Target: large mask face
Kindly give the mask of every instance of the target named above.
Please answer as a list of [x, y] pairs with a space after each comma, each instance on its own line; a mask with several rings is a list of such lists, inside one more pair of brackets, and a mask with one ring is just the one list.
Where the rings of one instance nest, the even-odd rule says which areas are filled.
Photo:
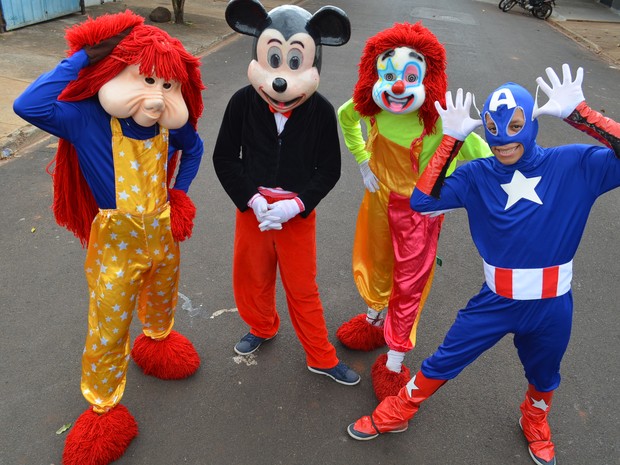
[[168, 129], [178, 129], [187, 123], [189, 115], [188, 110], [181, 91], [181, 84], [177, 81], [167, 81], [155, 76], [147, 76], [140, 74], [139, 65], [129, 65], [120, 73], [101, 87], [98, 94], [100, 102], [107, 113], [117, 118], [126, 118], [131, 117], [139, 126], [150, 127], [157, 123]]
[[252, 85], [263, 99], [276, 111], [282, 113], [287, 112], [299, 106], [309, 98], [317, 89], [319, 85], [319, 71], [314, 65], [316, 50], [315, 42], [308, 33], [297, 33], [285, 39], [281, 32], [275, 29], [265, 29], [257, 40], [256, 47], [256, 59], [252, 60], [248, 68], [248, 77]]
[[[538, 121], [531, 118], [534, 105], [534, 99], [526, 89], [514, 83], [507, 83], [497, 89], [487, 98], [481, 114], [488, 146], [503, 146], [516, 143], [522, 144], [525, 152], [529, 152], [534, 147], [538, 129]], [[523, 125], [517, 132], [510, 124], [519, 108], [522, 114]]]
[[378, 79], [373, 87], [372, 94], [374, 102], [382, 109], [395, 114], [404, 114], [413, 112], [421, 107], [425, 99], [425, 90], [423, 82], [426, 71], [426, 63], [424, 57], [413, 49], [406, 47], [399, 47], [382, 53], [378, 58], [376, 63]]

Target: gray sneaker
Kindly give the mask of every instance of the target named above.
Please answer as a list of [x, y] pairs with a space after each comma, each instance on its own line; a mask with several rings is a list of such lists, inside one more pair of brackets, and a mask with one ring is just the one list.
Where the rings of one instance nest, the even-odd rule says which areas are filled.
[[330, 369], [321, 369], [308, 366], [308, 368], [311, 372], [319, 374], [328, 376], [335, 381], [341, 384], [348, 385], [355, 385], [359, 383], [361, 379], [360, 375], [351, 369], [345, 364], [343, 362], [339, 362], [336, 366]]
[[256, 351], [260, 347], [263, 342], [273, 339], [275, 335], [270, 338], [262, 338], [254, 335], [248, 332], [246, 335], [242, 337], [240, 341], [234, 346], [234, 350], [237, 354], [242, 355], [248, 355]]

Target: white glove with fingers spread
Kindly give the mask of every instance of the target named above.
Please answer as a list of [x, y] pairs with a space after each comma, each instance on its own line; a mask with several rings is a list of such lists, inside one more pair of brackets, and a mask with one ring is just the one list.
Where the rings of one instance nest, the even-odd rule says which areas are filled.
[[377, 178], [369, 166], [369, 160], [366, 160], [359, 164], [359, 168], [362, 175], [364, 184], [367, 190], [372, 193], [376, 192], [379, 188], [379, 184]]
[[[299, 205], [295, 199], [289, 199], [285, 200], [281, 200], [268, 205], [268, 213], [263, 217], [263, 221], [258, 227], [263, 231], [270, 229], [281, 229], [281, 225], [297, 215], [301, 210]], [[274, 225], [279, 225], [279, 228]]]
[[473, 130], [482, 125], [482, 120], [471, 118], [470, 113], [473, 98], [473, 94], [468, 91], [463, 99], [463, 89], [459, 88], [453, 103], [451, 90], [446, 92], [446, 109], [443, 109], [438, 101], [435, 102], [435, 107], [441, 118], [443, 129], [443, 134], [453, 137], [458, 140], [463, 141]]
[[537, 103], [537, 95], [532, 117], [535, 118], [541, 115], [548, 115], [561, 118], [565, 118], [569, 116], [581, 102], [585, 100], [582, 89], [583, 73], [583, 68], [579, 67], [573, 81], [569, 64], [563, 64], [562, 67], [563, 78], [561, 83], [554, 70], [550, 67], [546, 68], [546, 73], [549, 79], [551, 86], [548, 85], [542, 77], [538, 77], [536, 81], [539, 87], [549, 98], [548, 102], [539, 108]]
[[268, 209], [268, 203], [266, 199], [261, 194], [257, 194], [252, 197], [252, 199], [248, 202], [248, 206], [253, 209], [255, 215], [259, 223], [263, 221], [267, 213]]

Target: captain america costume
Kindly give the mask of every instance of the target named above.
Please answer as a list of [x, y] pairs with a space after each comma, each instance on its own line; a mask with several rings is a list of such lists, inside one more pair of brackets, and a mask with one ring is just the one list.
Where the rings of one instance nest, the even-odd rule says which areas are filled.
[[[620, 185], [620, 162], [610, 148], [581, 144], [543, 148], [534, 143], [538, 125], [535, 120], [527, 123], [520, 137], [524, 139], [525, 152], [519, 161], [512, 165], [504, 165], [495, 157], [474, 160], [460, 167], [443, 182], [440, 199], [415, 189], [411, 199], [411, 207], [421, 213], [460, 208], [467, 210], [472, 238], [484, 262], [486, 281], [479, 292], [458, 314], [455, 322], [437, 352], [422, 363], [421, 370], [428, 378], [451, 379], [508, 333], [515, 333], [515, 342], [529, 382], [542, 391], [551, 391], [560, 384], [560, 362], [570, 338], [572, 306], [572, 294], [570, 287], [571, 264], [586, 225], [588, 215], [597, 197]], [[509, 82], [504, 87], [510, 90], [526, 113], [532, 114], [533, 100], [524, 97], [525, 90]], [[551, 291], [543, 298], [545, 270], [551, 270]], [[505, 112], [503, 124], [507, 124], [513, 112]], [[526, 289], [519, 278], [520, 269], [525, 277]], [[476, 314], [475, 327], [468, 316]], [[490, 145], [494, 145], [492, 134], [488, 134]], [[540, 338], [541, 328], [549, 336]], [[534, 279], [527, 279], [528, 274], [534, 273]], [[525, 293], [524, 298], [519, 298], [519, 292]]]

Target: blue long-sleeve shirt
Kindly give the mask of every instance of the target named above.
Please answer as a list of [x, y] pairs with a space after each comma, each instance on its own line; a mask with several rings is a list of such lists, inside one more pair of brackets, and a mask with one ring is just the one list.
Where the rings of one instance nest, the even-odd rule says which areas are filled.
[[[88, 57], [83, 50], [63, 60], [51, 71], [42, 75], [29, 86], [14, 102], [13, 109], [16, 114], [33, 125], [47, 132], [72, 143], [76, 150], [81, 171], [93, 194], [99, 208], [110, 209], [116, 208], [115, 182], [112, 146], [111, 116], [104, 110], [96, 96], [88, 99], [74, 102], [59, 101], [58, 97], [71, 81], [77, 79], [79, 71], [90, 64]], [[169, 158], [175, 150], [181, 150], [182, 154], [174, 187], [187, 192], [198, 171], [204, 149], [202, 140], [190, 123], [186, 123], [182, 128], [169, 131]], [[119, 119], [124, 135], [133, 139], [144, 140], [154, 137], [159, 132], [159, 126], [142, 127], [130, 118]]]

